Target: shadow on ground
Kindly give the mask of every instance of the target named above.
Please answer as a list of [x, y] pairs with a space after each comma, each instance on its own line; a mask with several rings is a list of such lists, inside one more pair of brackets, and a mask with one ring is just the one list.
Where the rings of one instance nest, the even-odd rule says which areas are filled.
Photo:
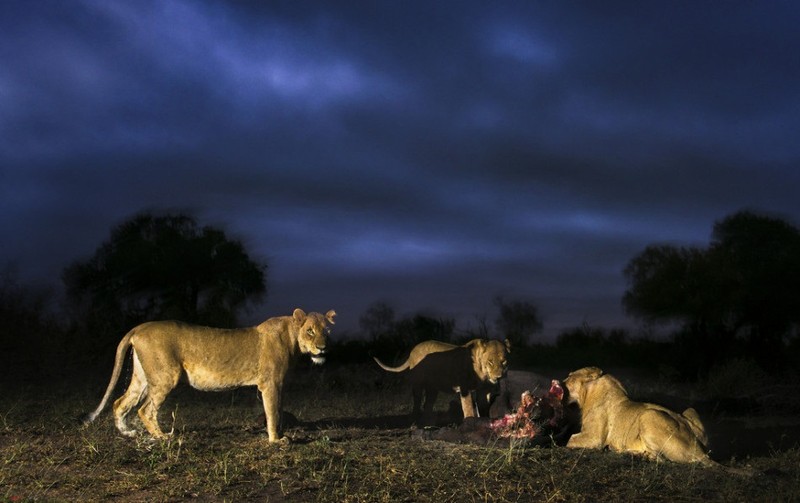
[[[765, 456], [778, 452], [800, 447], [800, 419], [789, 416], [768, 415], [751, 401], [726, 399], [722, 400], [691, 401], [679, 396], [659, 394], [650, 394], [631, 398], [659, 404], [679, 412], [693, 406], [699, 413], [708, 433], [712, 459], [722, 462], [754, 456]], [[324, 431], [328, 438], [335, 440], [359, 437], [365, 434], [364, 429], [381, 435], [404, 436], [425, 440], [442, 440], [450, 442], [500, 446], [508, 445], [509, 439], [499, 439], [486, 429], [487, 419], [464, 422], [460, 421], [460, 407], [455, 407], [456, 411], [438, 412], [429, 427], [419, 428], [413, 425], [409, 415], [394, 415], [367, 417], [346, 417], [328, 418], [310, 422], [299, 421], [291, 415], [285, 417], [286, 427], [293, 429], [299, 441], [310, 438], [305, 432]], [[532, 372], [512, 371], [505, 380], [498, 399], [499, 408], [493, 407], [492, 417], [499, 417], [506, 411], [514, 411], [519, 397], [524, 390], [539, 391], [549, 388], [550, 379]], [[545, 446], [565, 445], [569, 433], [554, 439], [536, 439], [529, 444]]]

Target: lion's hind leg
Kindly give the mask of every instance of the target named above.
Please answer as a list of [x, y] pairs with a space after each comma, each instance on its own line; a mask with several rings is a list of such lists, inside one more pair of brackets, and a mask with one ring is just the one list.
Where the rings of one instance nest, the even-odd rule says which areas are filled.
[[141, 408], [139, 409], [138, 414], [148, 432], [156, 439], [162, 439], [168, 436], [161, 429], [158, 422], [158, 412], [161, 406], [170, 392], [177, 384], [178, 380], [176, 376], [174, 382], [168, 383], [162, 383], [157, 385], [152, 383], [148, 384], [147, 396]]
[[424, 389], [424, 395], [425, 395], [423, 407], [423, 415], [426, 420], [430, 421], [433, 416], [433, 411], [434, 405], [438, 396], [438, 388], [431, 386], [426, 386]]
[[433, 413], [433, 409], [438, 393], [437, 389], [426, 384], [415, 384], [412, 388], [413, 392], [414, 402], [413, 408], [411, 416], [412, 423], [422, 426], [426, 426], [435, 424], [435, 417]]
[[115, 425], [122, 435], [130, 437], [135, 436], [137, 432], [128, 425], [127, 421], [127, 417], [131, 410], [139, 404], [147, 393], [148, 387], [144, 372], [138, 359], [134, 353], [133, 364], [133, 370], [130, 383], [124, 394], [113, 403], [113, 413], [115, 420]]
[[143, 424], [153, 438], [160, 439], [166, 438], [167, 436], [161, 429], [158, 423], [158, 411], [165, 397], [162, 397], [158, 400], [154, 400], [152, 394], [149, 393], [142, 407], [138, 410], [138, 414]]
[[[679, 416], [660, 411], [649, 411], [641, 417], [641, 437], [649, 452], [675, 462], [703, 462], [708, 459], [707, 453], [684, 418]], [[642, 421], [646, 415], [650, 419]]]
[[416, 383], [412, 385], [413, 405], [411, 415], [412, 422], [416, 422], [421, 419], [422, 415], [422, 405], [424, 394], [424, 389], [422, 385]]
[[[144, 362], [143, 368], [148, 370], [143, 371], [143, 375], [147, 375], [146, 380], [147, 384], [146, 395], [143, 405], [138, 409], [138, 414], [148, 432], [155, 438], [160, 439], [164, 438], [168, 436], [161, 430], [158, 420], [158, 413], [160, 408], [167, 396], [175, 387], [178, 383], [181, 373], [181, 369], [177, 366], [171, 367], [164, 365], [158, 367], [154, 365], [148, 365], [148, 362]], [[151, 370], [155, 368], [159, 369], [157, 371]]]
[[700, 443], [704, 446], [708, 448], [708, 437], [703, 424], [698, 414], [694, 408], [687, 408], [681, 415], [687, 420], [691, 429]]

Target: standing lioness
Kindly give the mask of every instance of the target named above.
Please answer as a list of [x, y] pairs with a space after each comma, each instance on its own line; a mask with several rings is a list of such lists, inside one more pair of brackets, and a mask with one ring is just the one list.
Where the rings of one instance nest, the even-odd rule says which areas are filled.
[[460, 395], [463, 417], [476, 417], [476, 404], [472, 397], [472, 392], [476, 392], [487, 383], [495, 384], [506, 374], [508, 365], [507, 358], [510, 351], [510, 341], [474, 339], [461, 346], [432, 340], [419, 343], [412, 349], [406, 362], [396, 367], [390, 367], [381, 362], [378, 358], [374, 358], [380, 367], [387, 371], [394, 372], [409, 371], [409, 379], [412, 385], [413, 399], [412, 419], [418, 419], [424, 411], [425, 416], [430, 416], [437, 396], [439, 392], [455, 391]]
[[119, 379], [124, 359], [129, 348], [133, 346], [133, 371], [127, 391], [114, 402], [113, 409], [117, 429], [125, 436], [133, 436], [136, 432], [127, 425], [126, 417], [137, 404], [144, 402], [138, 413], [146, 429], [155, 439], [166, 436], [159, 427], [157, 416], [159, 408], [183, 374], [194, 388], [208, 391], [228, 389], [248, 385], [256, 385], [261, 393], [265, 412], [269, 442], [283, 440], [279, 429], [282, 389], [286, 373], [299, 354], [310, 354], [314, 363], [323, 364], [329, 327], [336, 313], [332, 310], [323, 315], [313, 312], [307, 314], [298, 307], [291, 316], [273, 317], [254, 327], [235, 329], [223, 329], [195, 326], [175, 321], [150, 322], [139, 325], [126, 334], [118, 345], [111, 381], [99, 406], [83, 420], [86, 424], [91, 423], [105, 407]]

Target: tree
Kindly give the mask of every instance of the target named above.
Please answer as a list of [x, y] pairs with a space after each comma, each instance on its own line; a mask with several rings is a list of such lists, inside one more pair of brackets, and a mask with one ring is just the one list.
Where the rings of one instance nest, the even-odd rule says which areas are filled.
[[419, 312], [410, 317], [406, 317], [395, 323], [393, 329], [394, 335], [394, 339], [404, 347], [409, 349], [419, 343], [428, 340], [435, 340], [445, 342], [450, 342], [455, 328], [455, 321], [451, 318], [439, 318]]
[[715, 363], [730, 355], [726, 354], [742, 343], [750, 354], [767, 364], [779, 359], [782, 347], [800, 320], [800, 231], [783, 220], [742, 210], [718, 222], [714, 226], [710, 245], [706, 249], [665, 246], [650, 246], [629, 262], [624, 271], [630, 285], [623, 298], [623, 305], [630, 315], [654, 322], [678, 323], [682, 325], [683, 343], [690, 342], [686, 351], [699, 351], [701, 355], [700, 371], [706, 371]]
[[47, 308], [53, 298], [50, 292], [23, 285], [19, 282], [16, 267], [8, 265], [0, 269], [0, 366], [4, 370], [0, 378], [0, 382], [19, 382], [30, 379], [50, 378], [65, 370], [64, 356], [66, 339], [63, 328], [57, 323], [57, 319]]
[[737, 330], [746, 340], [750, 349], [758, 352], [779, 350], [792, 330], [800, 321], [800, 231], [786, 221], [749, 212], [740, 212], [717, 223], [714, 228], [710, 251], [728, 276], [726, 280], [727, 298], [730, 308], [730, 313]]
[[361, 328], [370, 338], [374, 342], [390, 333], [394, 323], [395, 314], [393, 308], [386, 303], [381, 301], [371, 304], [365, 312], [359, 319], [359, 324]]
[[370, 336], [370, 345], [376, 356], [392, 361], [409, 352], [417, 344], [426, 340], [436, 340], [444, 342], [450, 342], [455, 328], [455, 320], [451, 318], [439, 318], [419, 312], [396, 321], [393, 308], [384, 302], [376, 302], [369, 307], [359, 319], [360, 327]]
[[228, 239], [223, 231], [210, 227], [199, 227], [192, 217], [185, 215], [155, 215], [143, 212], [111, 230], [110, 238], [100, 246], [88, 261], [74, 263], [65, 269], [63, 276], [68, 302], [82, 329], [93, 343], [100, 341], [115, 342], [127, 329], [146, 320], [171, 319], [223, 327], [235, 326], [237, 312], [251, 301], [265, 295], [265, 266], [252, 261], [239, 241]]
[[498, 296], [493, 300], [499, 311], [499, 315], [494, 322], [499, 332], [505, 336], [514, 346], [523, 347], [527, 346], [530, 338], [542, 329], [543, 325], [536, 306], [531, 303], [524, 301], [507, 301], [500, 296]]

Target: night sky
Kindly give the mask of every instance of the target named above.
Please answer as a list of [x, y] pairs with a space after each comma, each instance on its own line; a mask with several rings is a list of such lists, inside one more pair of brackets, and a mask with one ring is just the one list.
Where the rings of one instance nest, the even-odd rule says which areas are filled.
[[58, 287], [64, 266], [90, 256], [115, 226], [143, 210], [187, 212], [243, 241], [254, 259], [269, 264], [267, 301], [241, 321], [247, 324], [300, 307], [314, 311], [338, 310], [338, 330], [357, 330], [359, 317], [373, 301], [387, 301], [401, 317], [418, 311], [455, 318], [462, 329], [474, 326], [479, 316], [494, 320], [493, 297], [530, 301], [540, 308], [547, 338], [572, 325], [633, 326], [619, 304], [626, 287], [622, 268], [648, 244], [707, 245], [714, 222], [743, 208], [776, 215], [797, 224], [800, 217], [800, 4], [794, 1], [736, 2], [465, 2], [232, 2], [189, 0], [126, 1], [17, 1], [0, 2], [0, 265], [13, 264], [23, 282]]

